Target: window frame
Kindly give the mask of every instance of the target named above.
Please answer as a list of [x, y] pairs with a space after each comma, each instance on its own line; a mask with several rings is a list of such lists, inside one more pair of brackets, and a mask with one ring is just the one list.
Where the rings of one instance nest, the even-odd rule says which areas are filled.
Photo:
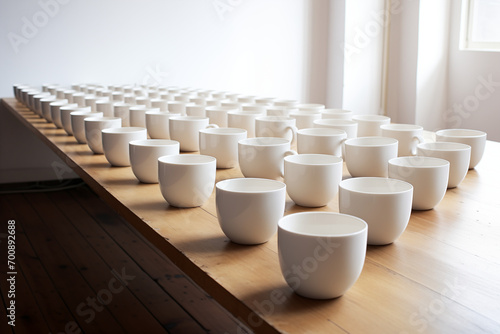
[[474, 5], [476, 0], [462, 0], [461, 18], [460, 29], [460, 42], [459, 44], [460, 50], [469, 51], [481, 51], [496, 52], [500, 52], [500, 41], [496, 42], [481, 42], [473, 41], [472, 37], [474, 10]]

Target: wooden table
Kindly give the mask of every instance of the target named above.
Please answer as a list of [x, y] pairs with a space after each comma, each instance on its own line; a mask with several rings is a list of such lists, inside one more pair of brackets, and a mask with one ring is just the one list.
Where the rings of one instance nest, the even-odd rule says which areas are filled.
[[[488, 141], [483, 159], [457, 188], [448, 190], [442, 202], [434, 210], [413, 212], [407, 229], [395, 243], [385, 246], [368, 246], [366, 261], [359, 279], [345, 295], [337, 299], [323, 301], [311, 300], [295, 295], [285, 283], [279, 268], [276, 236], [264, 244], [256, 246], [243, 246], [232, 243], [225, 236], [218, 225], [215, 206], [215, 194], [200, 208], [180, 209], [169, 206], [162, 196], [158, 184], [139, 184], [129, 167], [111, 167], [103, 155], [93, 155], [87, 145], [77, 144], [76, 140], [42, 119], [11, 97], [1, 101], [1, 112], [10, 112], [43, 141], [107, 202], [180, 267], [188, 275], [233, 314], [257, 332], [330, 333], [457, 333], [500, 332], [500, 143]], [[239, 169], [217, 170], [217, 181], [242, 176]], [[285, 214], [306, 210], [288, 199]], [[327, 206], [313, 210], [338, 212], [338, 197]], [[63, 175], [66, 167], [54, 165]]]

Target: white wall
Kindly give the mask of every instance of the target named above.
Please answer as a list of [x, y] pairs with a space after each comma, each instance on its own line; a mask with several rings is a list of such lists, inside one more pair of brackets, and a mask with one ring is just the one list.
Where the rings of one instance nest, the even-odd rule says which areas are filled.
[[[49, 82], [67, 85], [77, 82], [97, 82], [113, 84], [134, 83], [156, 83], [186, 87], [227, 90], [244, 94], [266, 96], [312, 102], [310, 96], [324, 97], [325, 93], [318, 95], [310, 91], [318, 86], [304, 84], [309, 78], [308, 60], [326, 61], [310, 46], [311, 27], [315, 27], [313, 19], [314, 9], [307, 0], [192, 0], [188, 1], [172, 0], [115, 1], [107, 0], [34, 0], [12, 1], [0, 0], [0, 35], [5, 37], [0, 40], [0, 97], [12, 96], [12, 84], [26, 83], [36, 86]], [[29, 135], [10, 117], [0, 114], [0, 182], [26, 181], [36, 179], [55, 178], [50, 166], [57, 158]], [[36, 159], [28, 159], [10, 155], [27, 147], [39, 149]], [[320, 36], [319, 41], [326, 39]]]
[[487, 132], [489, 140], [500, 141], [500, 52], [463, 51], [459, 49], [460, 1], [451, 1], [450, 16], [450, 28], [448, 94], [448, 105], [442, 117], [446, 127], [478, 129]]
[[345, 34], [344, 57], [344, 66], [343, 108], [351, 110], [356, 114], [377, 114], [384, 113], [381, 109], [382, 85], [382, 72], [384, 37], [386, 8], [384, 0], [371, 1], [361, 0], [347, 0], [345, 4]]

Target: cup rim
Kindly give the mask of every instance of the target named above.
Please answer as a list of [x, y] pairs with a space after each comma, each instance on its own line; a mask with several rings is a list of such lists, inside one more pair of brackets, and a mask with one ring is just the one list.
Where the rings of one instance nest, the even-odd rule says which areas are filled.
[[194, 120], [205, 120], [209, 121], [209, 119], [208, 117], [192, 115], [179, 115], [181, 116], [176, 116], [168, 118], [171, 120], [187, 121]]
[[325, 113], [340, 114], [353, 114], [353, 112], [352, 111], [347, 109], [333, 108], [326, 108], [322, 110], [321, 113]]
[[90, 116], [92, 117], [87, 117], [83, 120], [86, 122], [93, 122], [106, 121], [121, 120], [121, 118], [120, 117], [104, 116], [98, 117], [100, 116]]
[[[335, 165], [343, 163], [343, 159], [334, 155], [324, 154], [317, 154], [313, 153], [311, 154], [297, 154], [286, 156], [283, 161], [297, 165], [318, 166], [326, 166]], [[316, 163], [317, 162], [307, 160], [308, 158], [315, 159], [324, 159], [324, 162], [320, 162]]]
[[130, 133], [134, 133], [147, 131], [147, 129], [143, 127], [117, 127], [115, 128], [110, 128], [102, 129], [102, 133], [105, 134], [114, 134], [118, 135], [119, 134]]
[[[366, 137], [359, 137], [347, 139], [345, 142], [346, 147], [347, 145], [359, 147], [377, 147], [389, 145], [393, 145], [398, 144], [398, 140], [394, 138], [389, 137], [377, 136], [370, 136]], [[374, 141], [373, 143], [369, 143], [370, 141]], [[362, 143], [364, 142], [369, 142], [367, 143]]]
[[[439, 130], [436, 132], [436, 136], [441, 136], [449, 138], [477, 138], [484, 137], [488, 134], [485, 132], [480, 130], [468, 129], [458, 128], [456, 129], [443, 129]], [[452, 134], [456, 132], [457, 134], [456, 134]], [[459, 134], [457, 133], [461, 133], [463, 134]], [[469, 134], [464, 134], [467, 133]]]
[[[453, 142], [446, 142], [442, 141], [444, 142], [433, 142], [421, 143], [417, 145], [417, 148], [424, 150], [431, 151], [447, 152], [460, 151], [466, 151], [471, 150], [471, 146], [463, 143]], [[441, 146], [447, 146], [445, 147], [439, 147]]]
[[329, 125], [333, 126], [337, 125], [344, 126], [357, 126], [358, 123], [357, 122], [353, 120], [337, 119], [318, 119], [313, 121], [314, 124], [323, 125]]
[[393, 123], [389, 124], [384, 124], [379, 127], [383, 130], [386, 130], [397, 131], [401, 132], [419, 130], [423, 130], [423, 127], [419, 125], [413, 124]]
[[[450, 165], [449, 161], [441, 158], [430, 157], [424, 156], [405, 156], [393, 158], [388, 160], [388, 165], [390, 165], [407, 168], [424, 169], [449, 166]], [[411, 161], [414, 160], [419, 160], [423, 163], [416, 163], [412, 164]], [[402, 163], [404, 162], [410, 162], [408, 163]], [[431, 164], [425, 164], [427, 163], [433, 163]]]
[[178, 146], [180, 145], [178, 141], [167, 139], [142, 139], [140, 140], [134, 140], [129, 142], [130, 147], [131, 146], [152, 147], [163, 147]]
[[383, 115], [353, 115], [352, 119], [357, 121], [361, 120], [362, 121], [374, 122], [390, 120], [390, 117]]
[[172, 112], [168, 111], [162, 111], [158, 108], [150, 108], [153, 109], [159, 109], [157, 110], [146, 110], [145, 115], [163, 115], [173, 117], [181, 116], [181, 113]]
[[341, 129], [335, 128], [304, 128], [299, 130], [298, 129], [297, 134], [314, 136], [325, 137], [335, 136], [342, 135], [347, 135], [346, 131]]
[[[285, 183], [276, 180], [261, 178], [244, 178], [236, 178], [223, 180], [216, 183], [216, 187], [218, 190], [230, 193], [242, 193], [247, 194], [264, 193], [268, 193], [279, 192], [286, 188]], [[228, 187], [233, 184], [243, 184], [250, 183], [255, 185], [256, 181], [257, 183], [270, 185], [271, 189], [259, 189], [255, 190], [247, 189], [232, 189]]]
[[267, 115], [265, 116], [260, 116], [256, 118], [256, 122], [258, 120], [263, 121], [278, 122], [283, 121], [287, 121], [296, 120], [292, 117], [286, 116], [271, 116]]
[[73, 111], [69, 114], [72, 116], [94, 116], [99, 117], [97, 116], [102, 116], [103, 114], [102, 112], [84, 111]]
[[205, 165], [213, 163], [216, 163], [216, 158], [212, 156], [197, 154], [178, 154], [174, 155], [168, 155], [162, 156], [157, 159], [160, 164], [173, 165], [181, 166], [192, 165]]
[[290, 144], [289, 140], [285, 138], [275, 137], [255, 137], [251, 138], [247, 138], [239, 140], [238, 143], [242, 145], [257, 146], [270, 146], [281, 145]]
[[[381, 195], [381, 196], [401, 194], [409, 192], [413, 190], [413, 185], [405, 181], [397, 179], [392, 178], [378, 177], [358, 177], [356, 178], [351, 178], [343, 180], [339, 183], [339, 187], [347, 191], [354, 193], [364, 194], [371, 195]], [[387, 186], [388, 191], [381, 190], [375, 191], [368, 189], [364, 190], [359, 188], [360, 187], [359, 183], [363, 184], [363, 182], [375, 182], [386, 183], [382, 186], [388, 185]], [[391, 191], [391, 189], [396, 187], [401, 187], [405, 189], [395, 190]]]
[[220, 127], [216, 128], [208, 128], [200, 129], [199, 131], [200, 133], [209, 134], [215, 134], [225, 136], [227, 136], [239, 134], [246, 134], [247, 130], [241, 128], [227, 127]]
[[[316, 211], [311, 211], [307, 212], [292, 213], [287, 215], [281, 218], [278, 223], [278, 228], [289, 233], [302, 236], [317, 237], [325, 237], [336, 238], [349, 237], [365, 233], [368, 228], [368, 224], [362, 219], [358, 217], [351, 215], [334, 212]], [[348, 233], [328, 234], [324, 233], [324, 234], [315, 233], [299, 232], [293, 229], [287, 228], [286, 224], [290, 220], [295, 219], [301, 216], [325, 216], [338, 217], [343, 217], [350, 220], [354, 223], [358, 224], [358, 227], [356, 231]], [[311, 218], [312, 223], [317, 221], [317, 219]]]

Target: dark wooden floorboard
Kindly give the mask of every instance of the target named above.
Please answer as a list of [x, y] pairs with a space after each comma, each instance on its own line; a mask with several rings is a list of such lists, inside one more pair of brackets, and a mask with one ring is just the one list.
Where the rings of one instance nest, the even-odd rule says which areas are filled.
[[7, 220], [16, 219], [17, 275], [16, 308], [16, 327], [9, 326], [6, 320], [0, 320], [0, 333], [77, 333], [79, 329], [84, 333], [244, 333], [249, 331], [178, 269], [168, 258], [146, 240], [129, 224], [104, 203], [85, 185], [74, 189], [42, 193], [0, 194], [0, 267], [1, 316], [6, 310], [4, 305], [7, 301], [6, 267], [7, 251], [6, 246]]
[[122, 219], [116, 215], [110, 214], [106, 204], [86, 189], [76, 189], [69, 192], [86, 208], [92, 208], [90, 213], [96, 219], [102, 219], [108, 223], [101, 225], [117, 243], [122, 246], [124, 250], [137, 259], [140, 266], [146, 272], [192, 315], [206, 328], [214, 332], [243, 333], [247, 330], [241, 327], [241, 323], [234, 321], [221, 306], [213, 302], [210, 297], [200, 289], [191, 289], [194, 283], [158, 250], [143, 238], [128, 224], [124, 224]]

